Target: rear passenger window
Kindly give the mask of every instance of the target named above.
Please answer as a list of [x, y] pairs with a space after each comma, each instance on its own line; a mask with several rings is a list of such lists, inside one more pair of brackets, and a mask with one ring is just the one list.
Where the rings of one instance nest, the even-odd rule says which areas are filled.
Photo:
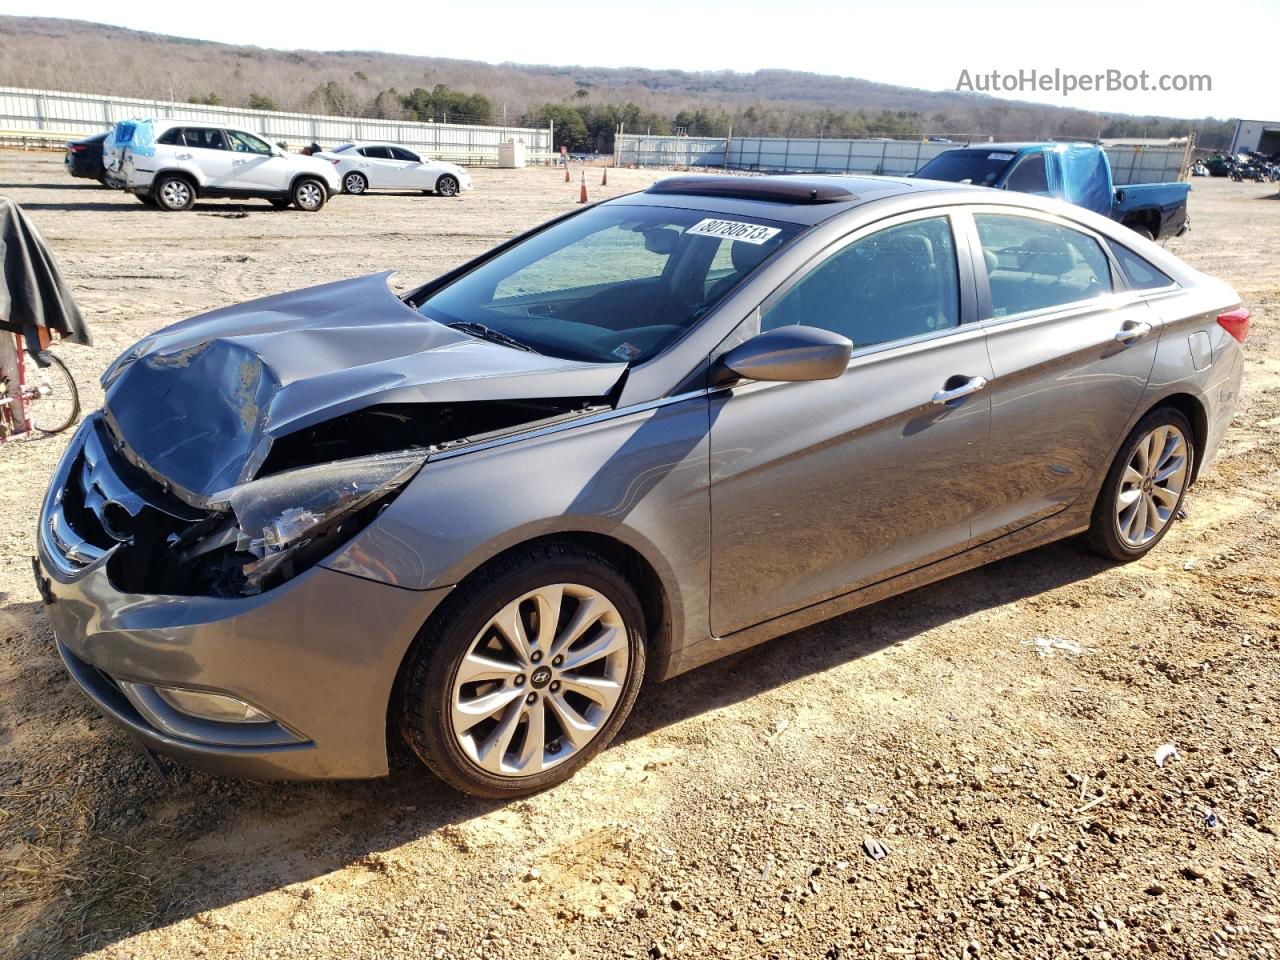
[[1045, 157], [1043, 153], [1035, 153], [1024, 158], [1013, 170], [1006, 182], [1006, 188], [1011, 191], [1044, 195], [1048, 194]]
[[808, 325], [827, 329], [851, 339], [856, 349], [959, 326], [958, 273], [951, 228], [947, 217], [935, 217], [890, 227], [853, 242], [814, 268], [761, 316], [762, 331], [789, 325]]
[[221, 130], [214, 128], [184, 128], [185, 142], [187, 146], [197, 148], [222, 150], [227, 148]]
[[1026, 217], [980, 214], [975, 217], [990, 285], [993, 317], [1002, 317], [1084, 301], [1112, 291], [1112, 284], [1109, 262], [1100, 244], [1086, 233], [1055, 224]]
[[1108, 244], [1131, 288], [1140, 290], [1157, 289], [1169, 286], [1176, 282], [1145, 260], [1125, 247], [1109, 239]]
[[376, 159], [391, 159], [390, 151], [385, 147], [364, 147], [359, 152], [367, 158]]
[[173, 127], [164, 132], [161, 136], [156, 139], [156, 144], [171, 145], [180, 145], [183, 143], [182, 132], [182, 128]]

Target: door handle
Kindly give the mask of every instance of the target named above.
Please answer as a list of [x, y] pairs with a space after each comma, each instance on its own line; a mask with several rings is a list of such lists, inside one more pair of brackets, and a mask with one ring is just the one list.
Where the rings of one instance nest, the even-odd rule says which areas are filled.
[[232, 165], [241, 165], [247, 163], [248, 161], [244, 159], [237, 159], [232, 161]]
[[988, 380], [980, 375], [969, 379], [964, 383], [954, 388], [941, 390], [934, 394], [932, 398], [932, 403], [938, 405], [944, 405], [954, 400], [962, 398], [982, 390], [987, 386]]
[[188, 153], [181, 153], [176, 155], [177, 160], [188, 160], [192, 159], [192, 155]]
[[1150, 323], [1143, 321], [1127, 323], [1120, 331], [1116, 333], [1114, 338], [1117, 342], [1124, 343], [1129, 343], [1140, 339], [1150, 333], [1152, 328]]

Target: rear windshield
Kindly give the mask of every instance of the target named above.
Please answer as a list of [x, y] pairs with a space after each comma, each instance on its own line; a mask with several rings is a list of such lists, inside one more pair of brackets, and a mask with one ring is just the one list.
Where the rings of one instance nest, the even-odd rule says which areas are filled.
[[354, 147], [354, 143], [347, 143], [340, 146], [333, 148], [332, 153], [338, 153], [346, 151]]
[[505, 338], [547, 355], [593, 362], [639, 362], [651, 357], [693, 325], [761, 263], [789, 241], [800, 229], [796, 224], [718, 215], [694, 210], [617, 205], [595, 207], [536, 234], [431, 295], [417, 305], [426, 317], [490, 339]]
[[952, 150], [939, 155], [919, 169], [913, 176], [919, 178], [953, 182], [967, 182], [984, 186], [992, 186], [1017, 155], [1012, 151], [988, 150]]

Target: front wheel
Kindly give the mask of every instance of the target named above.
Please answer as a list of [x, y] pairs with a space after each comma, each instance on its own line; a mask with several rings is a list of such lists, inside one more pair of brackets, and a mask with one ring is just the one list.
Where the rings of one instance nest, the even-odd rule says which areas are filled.
[[436, 193], [441, 196], [446, 197], [452, 197], [457, 195], [459, 191], [459, 183], [457, 179], [451, 175], [442, 175], [437, 181], [436, 186]]
[[33, 428], [45, 434], [59, 433], [70, 427], [79, 416], [80, 406], [77, 387], [71, 373], [61, 359], [48, 352], [41, 354], [41, 360], [48, 360], [47, 366], [37, 366], [26, 388], [30, 391], [28, 399], [28, 414]]
[[399, 681], [400, 730], [417, 755], [442, 779], [461, 791], [488, 798], [509, 798], [534, 793], [567, 780], [611, 741], [631, 710], [643, 678], [645, 659], [645, 622], [638, 598], [621, 571], [603, 556], [580, 546], [552, 543], [521, 550], [478, 572], [454, 592], [416, 640]]
[[320, 181], [308, 178], [297, 181], [291, 192], [291, 199], [293, 204], [298, 210], [306, 212], [314, 212], [320, 210], [326, 202], [327, 194], [325, 187]]
[[1126, 439], [1110, 469], [1096, 503], [1086, 541], [1100, 555], [1119, 561], [1136, 560], [1151, 550], [1168, 531], [1181, 506], [1192, 478], [1195, 454], [1191, 427], [1183, 414], [1172, 408], [1159, 408], [1144, 417]]

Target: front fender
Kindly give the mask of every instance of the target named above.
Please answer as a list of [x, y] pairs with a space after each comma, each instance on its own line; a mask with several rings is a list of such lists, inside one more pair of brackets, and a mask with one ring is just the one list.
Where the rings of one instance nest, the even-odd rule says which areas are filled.
[[709, 456], [707, 398], [701, 395], [532, 433], [505, 442], [456, 451], [428, 463], [388, 509], [347, 545], [324, 561], [325, 567], [414, 590], [454, 585], [497, 555], [519, 544], [556, 534], [593, 534], [613, 539], [639, 553], [657, 573], [668, 599], [673, 647], [707, 636], [706, 594], [709, 572]]

